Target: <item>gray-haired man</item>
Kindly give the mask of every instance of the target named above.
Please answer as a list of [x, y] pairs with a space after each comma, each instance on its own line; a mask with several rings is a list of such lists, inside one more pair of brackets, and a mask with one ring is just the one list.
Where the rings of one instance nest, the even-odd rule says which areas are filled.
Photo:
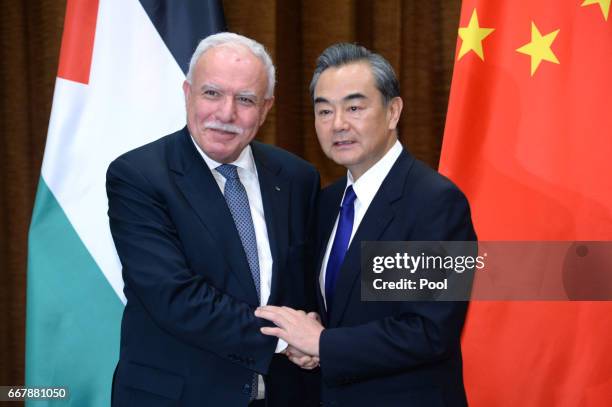
[[235, 406], [259, 405], [276, 406], [300, 405], [309, 399], [301, 384], [301, 370], [277, 353], [283, 351], [287, 344], [259, 332], [264, 322], [253, 315], [258, 305], [272, 304], [301, 308], [312, 306], [304, 274], [314, 206], [319, 187], [319, 175], [311, 165], [280, 149], [253, 141], [273, 104], [274, 67], [265, 49], [255, 41], [232, 33], [222, 33], [205, 38], [196, 49], [183, 87], [187, 110], [187, 127], [121, 156], [110, 165], [107, 176], [110, 226], [123, 269], [127, 302], [122, 322], [120, 359], [115, 372], [112, 401], [114, 406]]

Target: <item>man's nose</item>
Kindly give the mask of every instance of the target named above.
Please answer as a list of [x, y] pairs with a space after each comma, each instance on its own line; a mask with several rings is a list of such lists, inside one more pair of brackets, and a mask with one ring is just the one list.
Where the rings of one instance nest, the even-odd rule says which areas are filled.
[[348, 129], [348, 124], [345, 119], [344, 114], [342, 110], [338, 110], [334, 113], [333, 122], [333, 130], [336, 132], [340, 132]]
[[228, 95], [222, 101], [217, 112], [217, 118], [222, 121], [227, 123], [228, 122], [233, 122], [235, 118], [236, 112], [236, 103], [233, 97]]

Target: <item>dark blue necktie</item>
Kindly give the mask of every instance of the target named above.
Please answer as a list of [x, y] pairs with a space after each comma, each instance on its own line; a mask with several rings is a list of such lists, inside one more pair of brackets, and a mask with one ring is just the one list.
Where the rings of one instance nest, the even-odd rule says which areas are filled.
[[[231, 164], [224, 164], [216, 168], [219, 173], [225, 177], [226, 181], [224, 189], [224, 195], [240, 237], [247, 259], [258, 297], [261, 302], [260, 291], [260, 273], [256, 238], [254, 226], [252, 219], [248, 197], [245, 189], [239, 178], [236, 166]], [[250, 401], [256, 399], [258, 392], [258, 375], [253, 373], [250, 391]]]
[[350, 240], [353, 227], [354, 217], [354, 203], [356, 196], [351, 184], [346, 190], [340, 210], [339, 218], [335, 236], [333, 242], [326, 268], [325, 283], [325, 292], [327, 309], [328, 315], [330, 312], [339, 272], [349, 245]]

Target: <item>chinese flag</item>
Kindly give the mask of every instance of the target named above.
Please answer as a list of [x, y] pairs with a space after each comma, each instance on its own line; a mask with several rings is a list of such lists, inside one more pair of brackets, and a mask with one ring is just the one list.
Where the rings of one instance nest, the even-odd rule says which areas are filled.
[[[464, 0], [458, 32], [456, 59], [440, 166], [440, 171], [455, 181], [466, 194], [471, 204], [479, 240], [612, 240], [612, 19], [609, 0], [520, 0], [492, 1]], [[470, 306], [463, 337], [465, 379], [470, 405], [475, 407], [522, 406], [612, 406], [612, 302], [473, 302]]]

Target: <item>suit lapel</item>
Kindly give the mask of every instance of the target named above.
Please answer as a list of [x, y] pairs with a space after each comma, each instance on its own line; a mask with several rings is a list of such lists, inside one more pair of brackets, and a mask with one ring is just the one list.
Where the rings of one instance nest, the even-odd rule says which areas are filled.
[[340, 322], [347, 306], [351, 295], [359, 295], [359, 293], [353, 294], [353, 290], [361, 285], [355, 283], [359, 280], [361, 269], [361, 241], [375, 241], [379, 240], [394, 218], [395, 210], [393, 203], [402, 197], [406, 176], [414, 160], [404, 149], [380, 187], [364, 216], [351, 242], [340, 271], [333, 301], [329, 324], [330, 327], [337, 326]]
[[188, 132], [185, 128], [181, 137], [177, 138], [174, 149], [170, 156], [170, 167], [174, 172], [176, 184], [179, 188], [190, 205], [212, 237], [214, 242], [219, 246], [219, 250], [229, 267], [243, 287], [248, 299], [253, 305], [258, 304], [257, 295], [244, 250], [236, 228], [227, 226], [235, 224], [222, 194], [210, 170], [197, 151]]
[[286, 263], [288, 246], [286, 243], [288, 239], [290, 182], [281, 176], [281, 167], [269, 159], [260, 143], [254, 142], [251, 145], [257, 169], [269, 242], [273, 260], [271, 291], [268, 303], [272, 304], [276, 303], [281, 268]]

